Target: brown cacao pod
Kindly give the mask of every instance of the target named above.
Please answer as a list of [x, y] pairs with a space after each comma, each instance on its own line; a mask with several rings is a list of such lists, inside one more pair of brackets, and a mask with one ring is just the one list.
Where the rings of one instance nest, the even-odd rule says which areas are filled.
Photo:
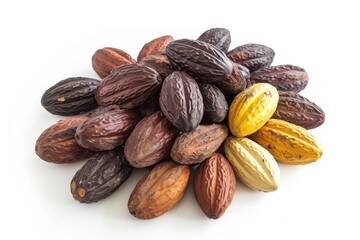
[[227, 29], [223, 28], [213, 28], [204, 32], [197, 40], [199, 40], [210, 44], [216, 47], [221, 50], [225, 53], [228, 51], [230, 43], [231, 43], [231, 37], [230, 33]]
[[127, 138], [139, 120], [137, 114], [129, 110], [125, 109], [121, 109], [119, 110], [113, 110], [89, 119], [81, 124], [76, 131], [75, 138], [78, 144], [83, 147], [90, 150], [97, 151], [101, 151], [114, 149], [114, 148], [124, 144]]
[[144, 45], [142, 49], [139, 53], [137, 59], [138, 62], [140, 62], [143, 58], [151, 55], [155, 55], [159, 54], [164, 51], [166, 46], [175, 39], [173, 37], [169, 35], [165, 35], [152, 40]]
[[229, 107], [224, 95], [219, 88], [211, 84], [203, 83], [199, 83], [199, 88], [203, 98], [204, 108], [204, 116], [213, 122], [217, 123], [221, 122], [226, 118], [228, 111]]
[[110, 105], [108, 106], [99, 106], [93, 110], [86, 114], [86, 116], [91, 118], [93, 117], [97, 117], [95, 116], [101, 115], [107, 112], [115, 110], [120, 110], [121, 108], [117, 105]]
[[236, 185], [236, 178], [231, 166], [225, 157], [218, 153], [214, 153], [211, 157], [207, 159], [197, 167], [194, 178], [194, 194], [199, 205], [208, 218], [217, 219], [221, 217], [231, 203], [235, 193]]
[[66, 79], [59, 82], [53, 86], [46, 90], [41, 99], [41, 103], [44, 108], [49, 112], [57, 115], [68, 116], [80, 114], [91, 110], [97, 107], [97, 104], [95, 98], [95, 93], [100, 81], [95, 79], [82, 77], [72, 77]]
[[227, 92], [237, 94], [243, 91], [247, 86], [247, 79], [250, 75], [248, 69], [239, 64], [233, 63], [233, 70], [230, 76], [222, 81], [215, 83], [221, 90]]
[[125, 144], [125, 155], [130, 164], [135, 167], [140, 168], [147, 167], [152, 165], [158, 162], [168, 156], [173, 142], [178, 132], [164, 116], [161, 112], [157, 112], [144, 118], [139, 122], [131, 133], [127, 140]]
[[162, 163], [161, 163], [154, 168], [139, 181], [132, 192], [128, 202], [128, 208], [130, 213], [134, 216], [140, 219], [151, 219], [160, 216], [175, 206], [181, 199], [184, 195], [186, 191], [190, 176], [190, 170], [189, 166], [178, 164], [172, 161], [167, 161]]
[[279, 100], [277, 108], [272, 118], [274, 118], [286, 121], [302, 127], [306, 129], [312, 129], [317, 127], [323, 124], [325, 120], [325, 114], [323, 110], [313, 102], [306, 98], [294, 92], [283, 92], [279, 91]]
[[106, 151], [98, 153], [91, 157], [81, 169], [77, 171], [72, 180], [70, 186], [73, 197], [78, 201], [82, 203], [91, 203], [96, 202], [110, 195], [119, 188], [122, 183], [128, 179], [133, 169], [126, 160], [122, 148], [118, 148], [111, 151]]
[[286, 91], [299, 92], [304, 89], [307, 85], [309, 80], [307, 72], [302, 68], [297, 66], [291, 65], [279, 65], [277, 66], [271, 66], [265, 67], [251, 74], [251, 81], [258, 83], [267, 83], [271, 84], [276, 87], [280, 91]]
[[142, 117], [144, 117], [149, 116], [158, 111], [161, 111], [160, 107], [159, 100], [160, 91], [158, 91], [155, 93], [146, 100], [146, 102], [141, 105], [137, 108], [136, 107], [136, 112]]
[[226, 126], [222, 124], [214, 124], [210, 125], [200, 125], [194, 130], [190, 132], [180, 134], [176, 139], [172, 147], [170, 154], [173, 160], [179, 163], [184, 164], [192, 164], [199, 163], [203, 161], [210, 156], [219, 148], [221, 144], [226, 138], [228, 134], [228, 130]]
[[261, 68], [268, 66], [272, 63], [275, 54], [274, 50], [266, 46], [258, 44], [246, 44], [235, 48], [227, 53], [227, 55], [233, 62], [238, 63], [244, 66], [249, 69], [250, 72], [253, 72]]
[[203, 103], [203, 99], [200, 91], [198, 85], [194, 79], [184, 72], [176, 71], [169, 75], [164, 81], [161, 89], [160, 96], [160, 106], [162, 111], [167, 119], [178, 129], [183, 132], [187, 132], [191, 131], [196, 128], [199, 124], [203, 116], [204, 110]]
[[109, 47], [105, 47], [96, 51], [92, 57], [92, 64], [93, 68], [100, 78], [104, 78], [109, 75], [111, 71], [117, 67], [122, 65], [136, 63], [136, 62], [129, 54], [124, 51], [123, 50]]
[[180, 40], [176, 40], [170, 43], [166, 48], [166, 54], [168, 57], [172, 66], [176, 69], [185, 71], [195, 79], [199, 81], [207, 82], [208, 83], [221, 81], [229, 77], [232, 71], [232, 66], [231, 62], [228, 58], [222, 51], [210, 44], [200, 41], [194, 40], [182, 39]]
[[142, 59], [140, 62], [140, 63], [145, 65], [156, 70], [162, 77], [164, 79], [174, 71], [167, 56], [163, 54], [158, 54], [156, 55], [150, 55], [143, 58]]
[[106, 106], [114, 104], [118, 105], [122, 108], [131, 109], [142, 104], [154, 93], [160, 88], [162, 80], [160, 75], [153, 69], [141, 64], [127, 64], [119, 67], [113, 70], [111, 74], [104, 79], [98, 87], [96, 93], [96, 100], [100, 106]]
[[50, 127], [43, 132], [39, 137], [36, 142], [35, 151], [38, 156], [45, 161], [59, 164], [64, 163], [71, 163], [83, 160], [91, 157], [94, 153], [78, 145], [75, 139], [75, 133], [78, 126], [89, 118], [85, 117], [78, 117], [76, 118], [71, 118], [60, 121]]

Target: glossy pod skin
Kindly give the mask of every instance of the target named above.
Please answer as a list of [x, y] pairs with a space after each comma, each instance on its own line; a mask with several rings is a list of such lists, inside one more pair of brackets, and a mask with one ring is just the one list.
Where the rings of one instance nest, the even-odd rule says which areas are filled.
[[276, 88], [269, 84], [265, 83], [258, 83], [248, 88], [236, 96], [231, 105], [229, 110], [228, 119], [228, 125], [232, 134], [238, 137], [243, 137], [251, 134], [255, 132], [261, 128], [271, 117], [275, 111], [278, 103], [279, 96]]
[[239, 64], [233, 63], [233, 70], [230, 76], [222, 81], [215, 83], [217, 87], [219, 87], [222, 91], [231, 93], [236, 94], [237, 94], [241, 92], [246, 88], [248, 84], [247, 83], [248, 79], [250, 76], [248, 69]]
[[124, 51], [120, 49], [108, 47], [106, 47], [96, 51], [92, 57], [92, 64], [93, 68], [100, 78], [104, 78], [110, 74], [112, 70], [119, 66], [129, 64], [136, 63], [136, 62], [129, 54]]
[[122, 148], [118, 148], [111, 151], [106, 151], [98, 153], [91, 157], [81, 169], [77, 171], [72, 180], [70, 186], [73, 197], [78, 201], [82, 203], [91, 203], [96, 202], [110, 195], [119, 188], [122, 183], [128, 179], [133, 169], [126, 160]]
[[195, 173], [193, 185], [194, 185], [194, 192], [196, 200], [203, 211], [208, 218], [217, 219], [221, 217], [231, 203], [235, 193], [236, 185], [236, 178], [231, 166], [225, 157], [218, 153], [214, 153], [211, 157], [207, 159], [198, 166]]
[[113, 70], [111, 74], [104, 79], [98, 87], [96, 93], [96, 100], [99, 105], [106, 106], [115, 104], [120, 106], [121, 108], [132, 109], [142, 104], [154, 93], [160, 88], [162, 81], [161, 76], [153, 69], [141, 64], [127, 64], [119, 67]]
[[274, 50], [264, 45], [249, 43], [251, 44], [247, 44], [239, 46], [232, 50], [227, 53], [227, 55], [229, 59], [236, 63], [238, 63], [244, 66], [249, 69], [250, 72], [253, 72], [264, 67], [269, 66], [272, 62], [275, 55], [275, 54]]
[[138, 122], [139, 118], [136, 113], [126, 109], [120, 109], [118, 110], [109, 111], [95, 117], [89, 119], [80, 125], [79, 126], [76, 131], [75, 138], [78, 144], [83, 147], [90, 150], [95, 151], [101, 151], [114, 149], [114, 148], [124, 144], [127, 138]]
[[85, 149], [78, 145], [75, 139], [75, 133], [78, 126], [88, 119], [87, 117], [78, 117], [76, 118], [70, 118], [60, 121], [46, 129], [39, 137], [36, 142], [35, 151], [38, 156], [42, 159], [48, 162], [60, 164], [67, 163], [71, 163], [87, 159], [96, 153]]
[[225, 153], [227, 158], [231, 164], [234, 171], [239, 180], [245, 184], [248, 187], [255, 190], [267, 192], [277, 190], [280, 179], [280, 171], [277, 163], [272, 155], [264, 148], [255, 142], [247, 138], [239, 138], [231, 136], [226, 139], [224, 146]]
[[180, 39], [172, 42], [167, 46], [165, 52], [168, 57], [170, 62], [175, 69], [185, 71], [191, 76], [198, 81], [202, 81], [207, 83], [218, 82], [223, 80], [229, 77], [232, 71], [232, 66], [231, 62], [228, 58], [222, 51], [210, 44], [201, 41], [185, 39]]
[[260, 130], [250, 136], [253, 140], [268, 150], [274, 157], [277, 161], [288, 164], [297, 165], [308, 164], [317, 161], [322, 155], [323, 150], [321, 146], [310, 132], [301, 127], [282, 120], [274, 119], [270, 119]]
[[204, 113], [204, 108], [203, 99], [200, 90], [196, 81], [185, 72], [175, 71], [167, 77], [164, 81], [161, 89], [159, 103], [160, 101], [160, 107], [163, 113], [168, 120], [178, 129], [183, 132], [188, 132], [193, 130], [199, 125]]
[[190, 177], [190, 170], [189, 166], [178, 164], [172, 161], [167, 161], [159, 164], [148, 173], [138, 182], [130, 196], [128, 203], [128, 208], [130, 213], [137, 218], [142, 219], [151, 219], [159, 216], [170, 210], [172, 208], [182, 199], [186, 191]]
[[128, 138], [125, 144], [125, 155], [131, 165], [137, 168], [142, 168], [150, 166], [155, 164], [163, 159], [168, 156], [173, 142], [178, 132], [164, 116], [160, 111], [158, 111], [151, 115], [142, 119], [136, 126]]
[[302, 68], [297, 66], [291, 65], [279, 65], [277, 66], [271, 66], [265, 67], [251, 74], [251, 81], [257, 83], [268, 83], [274, 86], [280, 91], [299, 92], [303, 90], [307, 86], [309, 78], [307, 72]]
[[44, 108], [49, 112], [56, 115], [68, 116], [81, 114], [94, 109], [97, 105], [95, 98], [95, 93], [100, 81], [95, 79], [82, 77], [73, 77], [65, 79], [59, 82], [53, 86], [46, 90], [41, 99], [41, 103]]
[[139, 62], [144, 58], [148, 56], [155, 55], [162, 53], [167, 45], [175, 39], [173, 37], [169, 35], [165, 35], [152, 40], [144, 45], [138, 55], [137, 60]]
[[231, 36], [229, 30], [228, 30], [224, 28], [213, 28], [204, 32], [197, 40], [205, 42], [210, 44], [216, 47], [221, 50], [225, 53], [228, 51], [230, 43], [231, 43]]
[[180, 134], [176, 139], [171, 149], [171, 153], [170, 154], [173, 160], [179, 163], [188, 165], [200, 163], [212, 155], [219, 148], [222, 143], [226, 138], [228, 134], [228, 128], [223, 124], [213, 124], [209, 125], [200, 125], [194, 130], [190, 132]]
[[277, 108], [272, 118], [283, 120], [294, 124], [302, 127], [306, 129], [312, 129], [318, 127], [324, 123], [325, 119], [325, 114], [323, 110], [317, 105], [313, 102], [306, 98], [294, 92], [283, 92], [279, 91], [279, 100]]

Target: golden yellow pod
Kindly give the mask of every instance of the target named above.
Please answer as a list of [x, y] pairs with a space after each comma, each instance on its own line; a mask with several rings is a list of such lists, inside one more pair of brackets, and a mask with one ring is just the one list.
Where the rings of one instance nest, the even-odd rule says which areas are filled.
[[307, 164], [318, 160], [322, 155], [322, 148], [313, 135], [307, 130], [303, 128], [285, 121], [276, 119], [270, 119], [260, 130], [250, 136], [250, 138], [268, 150], [274, 157], [277, 161], [289, 164]]
[[279, 95], [276, 88], [270, 84], [264, 83], [258, 83], [245, 90], [237, 95], [233, 101], [230, 107], [228, 117], [228, 122], [229, 128], [232, 134], [238, 137], [243, 137], [251, 134], [255, 132], [261, 128], [271, 117], [275, 111], [279, 100]]
[[280, 171], [277, 163], [271, 154], [264, 148], [255, 142], [247, 138], [240, 138], [229, 136], [225, 142], [224, 147], [226, 156], [232, 166], [235, 173], [239, 180], [243, 182], [247, 186], [252, 189], [267, 192], [277, 190], [280, 177]]

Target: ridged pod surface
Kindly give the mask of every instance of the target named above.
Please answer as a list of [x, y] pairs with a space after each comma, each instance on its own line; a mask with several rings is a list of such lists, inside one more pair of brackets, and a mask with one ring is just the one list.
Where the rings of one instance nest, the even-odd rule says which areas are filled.
[[184, 39], [172, 41], [166, 48], [166, 54], [174, 68], [176, 69], [185, 71], [195, 79], [201, 81], [209, 83], [221, 81], [229, 77], [232, 71], [232, 66], [231, 62], [225, 54], [225, 53], [212, 45], [201, 41]]
[[207, 159], [197, 167], [194, 178], [194, 194], [199, 205], [208, 218], [217, 219], [221, 217], [231, 203], [235, 193], [236, 185], [236, 178], [233, 170], [227, 159], [222, 154], [214, 153], [211, 157]]
[[222, 124], [213, 124], [209, 125], [200, 125], [194, 130], [190, 132], [180, 134], [176, 139], [172, 147], [170, 154], [173, 160], [179, 163], [184, 164], [192, 164], [199, 163], [203, 161], [210, 156], [219, 148], [221, 144], [226, 138], [228, 134], [228, 130], [226, 126]]
[[175, 206], [183, 197], [186, 191], [190, 177], [190, 170], [189, 166], [178, 164], [172, 161], [168, 161], [161, 163], [154, 168], [139, 181], [132, 192], [128, 202], [128, 208], [130, 213], [134, 216], [140, 219], [151, 219], [160, 216]]
[[175, 39], [173, 37], [169, 35], [165, 35], [152, 40], [144, 45], [138, 55], [137, 60], [139, 62], [144, 58], [148, 56], [153, 55], [159, 54], [164, 51], [167, 45]]
[[125, 146], [125, 155], [127, 159], [131, 165], [137, 168], [141, 168], [146, 167], [153, 165], [168, 156], [170, 152], [172, 144], [178, 132], [164, 116], [160, 111], [158, 111], [151, 115], [142, 119], [136, 126], [126, 141]]
[[119, 188], [122, 183], [128, 179], [133, 169], [126, 160], [122, 148], [118, 148], [111, 151], [106, 151], [98, 153], [89, 159], [86, 163], [74, 176], [71, 182], [71, 193], [76, 200], [82, 203], [91, 203], [96, 202], [110, 195]]
[[306, 98], [294, 92], [279, 92], [279, 96], [280, 96], [277, 108], [272, 118], [283, 120], [305, 128], [306, 129], [312, 129], [318, 127], [324, 123], [325, 119], [325, 114], [323, 110], [317, 105], [313, 102]]
[[279, 96], [276, 88], [269, 84], [265, 83], [260, 83], [254, 85], [237, 95], [231, 104], [229, 111], [228, 118], [228, 125], [232, 134], [238, 137], [243, 137], [251, 134], [255, 132], [261, 128], [271, 117], [275, 111], [278, 103]]
[[237, 94], [243, 91], [247, 86], [247, 82], [250, 76], [250, 74], [248, 70], [240, 64], [232, 63], [233, 65], [233, 70], [230, 76], [222, 81], [216, 83], [216, 87], [217, 86], [223, 91], [231, 93]]
[[251, 81], [258, 83], [268, 83], [276, 87], [280, 91], [299, 92], [307, 86], [309, 78], [307, 72], [302, 68], [297, 66], [291, 65], [280, 65], [276, 66], [271, 66], [265, 67], [251, 74]]
[[260, 130], [250, 136], [253, 140], [268, 150], [274, 157], [277, 161], [288, 164], [307, 164], [318, 160], [322, 155], [323, 149], [310, 132], [303, 128], [285, 121], [276, 119], [270, 119]]
[[280, 177], [280, 171], [277, 163], [272, 155], [264, 148], [255, 142], [247, 138], [239, 138], [231, 136], [226, 139], [224, 146], [226, 157], [230, 162], [237, 177], [247, 186], [252, 189], [267, 192], [277, 190]]
[[198, 85], [194, 79], [184, 72], [176, 71], [169, 75], [164, 81], [161, 89], [159, 103], [160, 101], [160, 107], [166, 118], [178, 129], [183, 132], [187, 132], [191, 131], [197, 127], [203, 117], [204, 111], [203, 99]]
[[139, 120], [139, 116], [130, 110], [124, 109], [116, 110], [110, 111], [89, 119], [80, 125], [79, 126], [76, 131], [75, 138], [78, 144], [83, 147], [90, 150], [97, 151], [110, 150], [114, 148], [124, 144], [127, 138], [132, 131]]
[[229, 30], [228, 30], [224, 28], [213, 28], [204, 32], [197, 40], [199, 40], [210, 44], [216, 47], [221, 50], [225, 53], [228, 51], [230, 43], [231, 43], [231, 36]]
[[174, 71], [173, 67], [172, 67], [168, 58], [165, 54], [158, 54], [156, 55], [150, 55], [143, 58], [142, 59], [140, 62], [140, 63], [145, 65], [156, 70], [162, 77], [164, 79]]
[[66, 79], [59, 82], [53, 86], [46, 90], [41, 99], [41, 103], [44, 108], [49, 112], [57, 115], [68, 116], [80, 114], [91, 110], [97, 107], [97, 104], [95, 98], [95, 93], [100, 81], [95, 79], [82, 77], [72, 77]]
[[161, 76], [153, 69], [141, 64], [127, 64], [119, 67], [113, 70], [112, 73], [105, 78], [98, 87], [96, 93], [96, 100], [99, 105], [106, 106], [115, 104], [120, 106], [121, 108], [132, 109], [142, 104], [154, 93], [160, 88], [162, 81]]

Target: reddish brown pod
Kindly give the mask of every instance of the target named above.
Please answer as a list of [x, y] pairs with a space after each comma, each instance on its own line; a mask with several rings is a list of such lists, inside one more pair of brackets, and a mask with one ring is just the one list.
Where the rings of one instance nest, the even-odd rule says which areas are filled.
[[173, 37], [169, 35], [165, 35], [152, 40], [144, 45], [142, 49], [139, 53], [137, 59], [138, 63], [139, 62], [145, 57], [152, 55], [156, 55], [162, 53], [165, 49], [168, 44], [174, 40], [174, 38]]
[[97, 151], [101, 151], [114, 149], [114, 148], [124, 144], [127, 138], [138, 122], [139, 118], [136, 113], [126, 109], [115, 110], [106, 112], [102, 114], [89, 119], [83, 123], [78, 127], [76, 131], [75, 138], [78, 144], [83, 147], [90, 150]]
[[247, 82], [250, 76], [248, 69], [241, 65], [240, 64], [232, 63], [233, 65], [233, 70], [230, 76], [222, 81], [216, 83], [214, 84], [222, 90], [222, 91], [230, 93], [237, 94], [243, 91], [247, 86]]
[[268, 83], [276, 87], [280, 91], [299, 92], [307, 86], [309, 78], [307, 72], [302, 68], [297, 66], [291, 65], [280, 65], [276, 66], [269, 66], [261, 69], [251, 74], [251, 81], [258, 83]]
[[113, 70], [111, 74], [105, 78], [103, 80], [98, 87], [95, 95], [97, 103], [102, 106], [106, 106], [115, 104], [120, 106], [122, 108], [131, 109], [141, 105], [160, 88], [162, 81], [161, 76], [153, 69], [141, 64], [127, 64], [119, 67]]
[[139, 122], [131, 133], [127, 140], [125, 144], [125, 155], [127, 159], [131, 165], [137, 168], [142, 168], [147, 167], [153, 165], [168, 156], [173, 142], [178, 132], [164, 116], [161, 112], [157, 112], [144, 118]]
[[212, 156], [203, 162], [197, 167], [194, 178], [194, 193], [197, 201], [199, 205], [205, 214], [208, 218], [217, 219], [221, 217], [225, 212], [228, 207], [231, 203], [235, 193], [236, 185], [236, 179], [235, 175], [231, 166], [224, 156], [218, 153], [214, 153]]
[[294, 92], [283, 92], [279, 91], [279, 100], [277, 108], [272, 118], [274, 118], [286, 121], [302, 127], [306, 129], [312, 129], [317, 127], [323, 124], [325, 120], [325, 114], [323, 110], [317, 105], [313, 102], [306, 98]]
[[164, 79], [174, 71], [173, 67], [171, 65], [169, 60], [167, 56], [163, 54], [158, 54], [156, 55], [150, 55], [143, 58], [142, 59], [140, 62], [140, 63], [145, 65], [156, 70]]
[[93, 68], [100, 78], [104, 78], [109, 75], [111, 71], [117, 67], [122, 65], [136, 63], [136, 62], [129, 54], [124, 51], [123, 50], [109, 47], [105, 47], [96, 51], [92, 57], [92, 64]]
[[88, 119], [87, 117], [79, 117], [75, 118], [71, 118], [60, 121], [50, 127], [43, 132], [39, 137], [36, 142], [35, 151], [38, 156], [45, 161], [59, 164], [66, 163], [71, 163], [83, 160], [91, 157], [94, 153], [78, 145], [75, 139], [75, 133], [78, 126]]

